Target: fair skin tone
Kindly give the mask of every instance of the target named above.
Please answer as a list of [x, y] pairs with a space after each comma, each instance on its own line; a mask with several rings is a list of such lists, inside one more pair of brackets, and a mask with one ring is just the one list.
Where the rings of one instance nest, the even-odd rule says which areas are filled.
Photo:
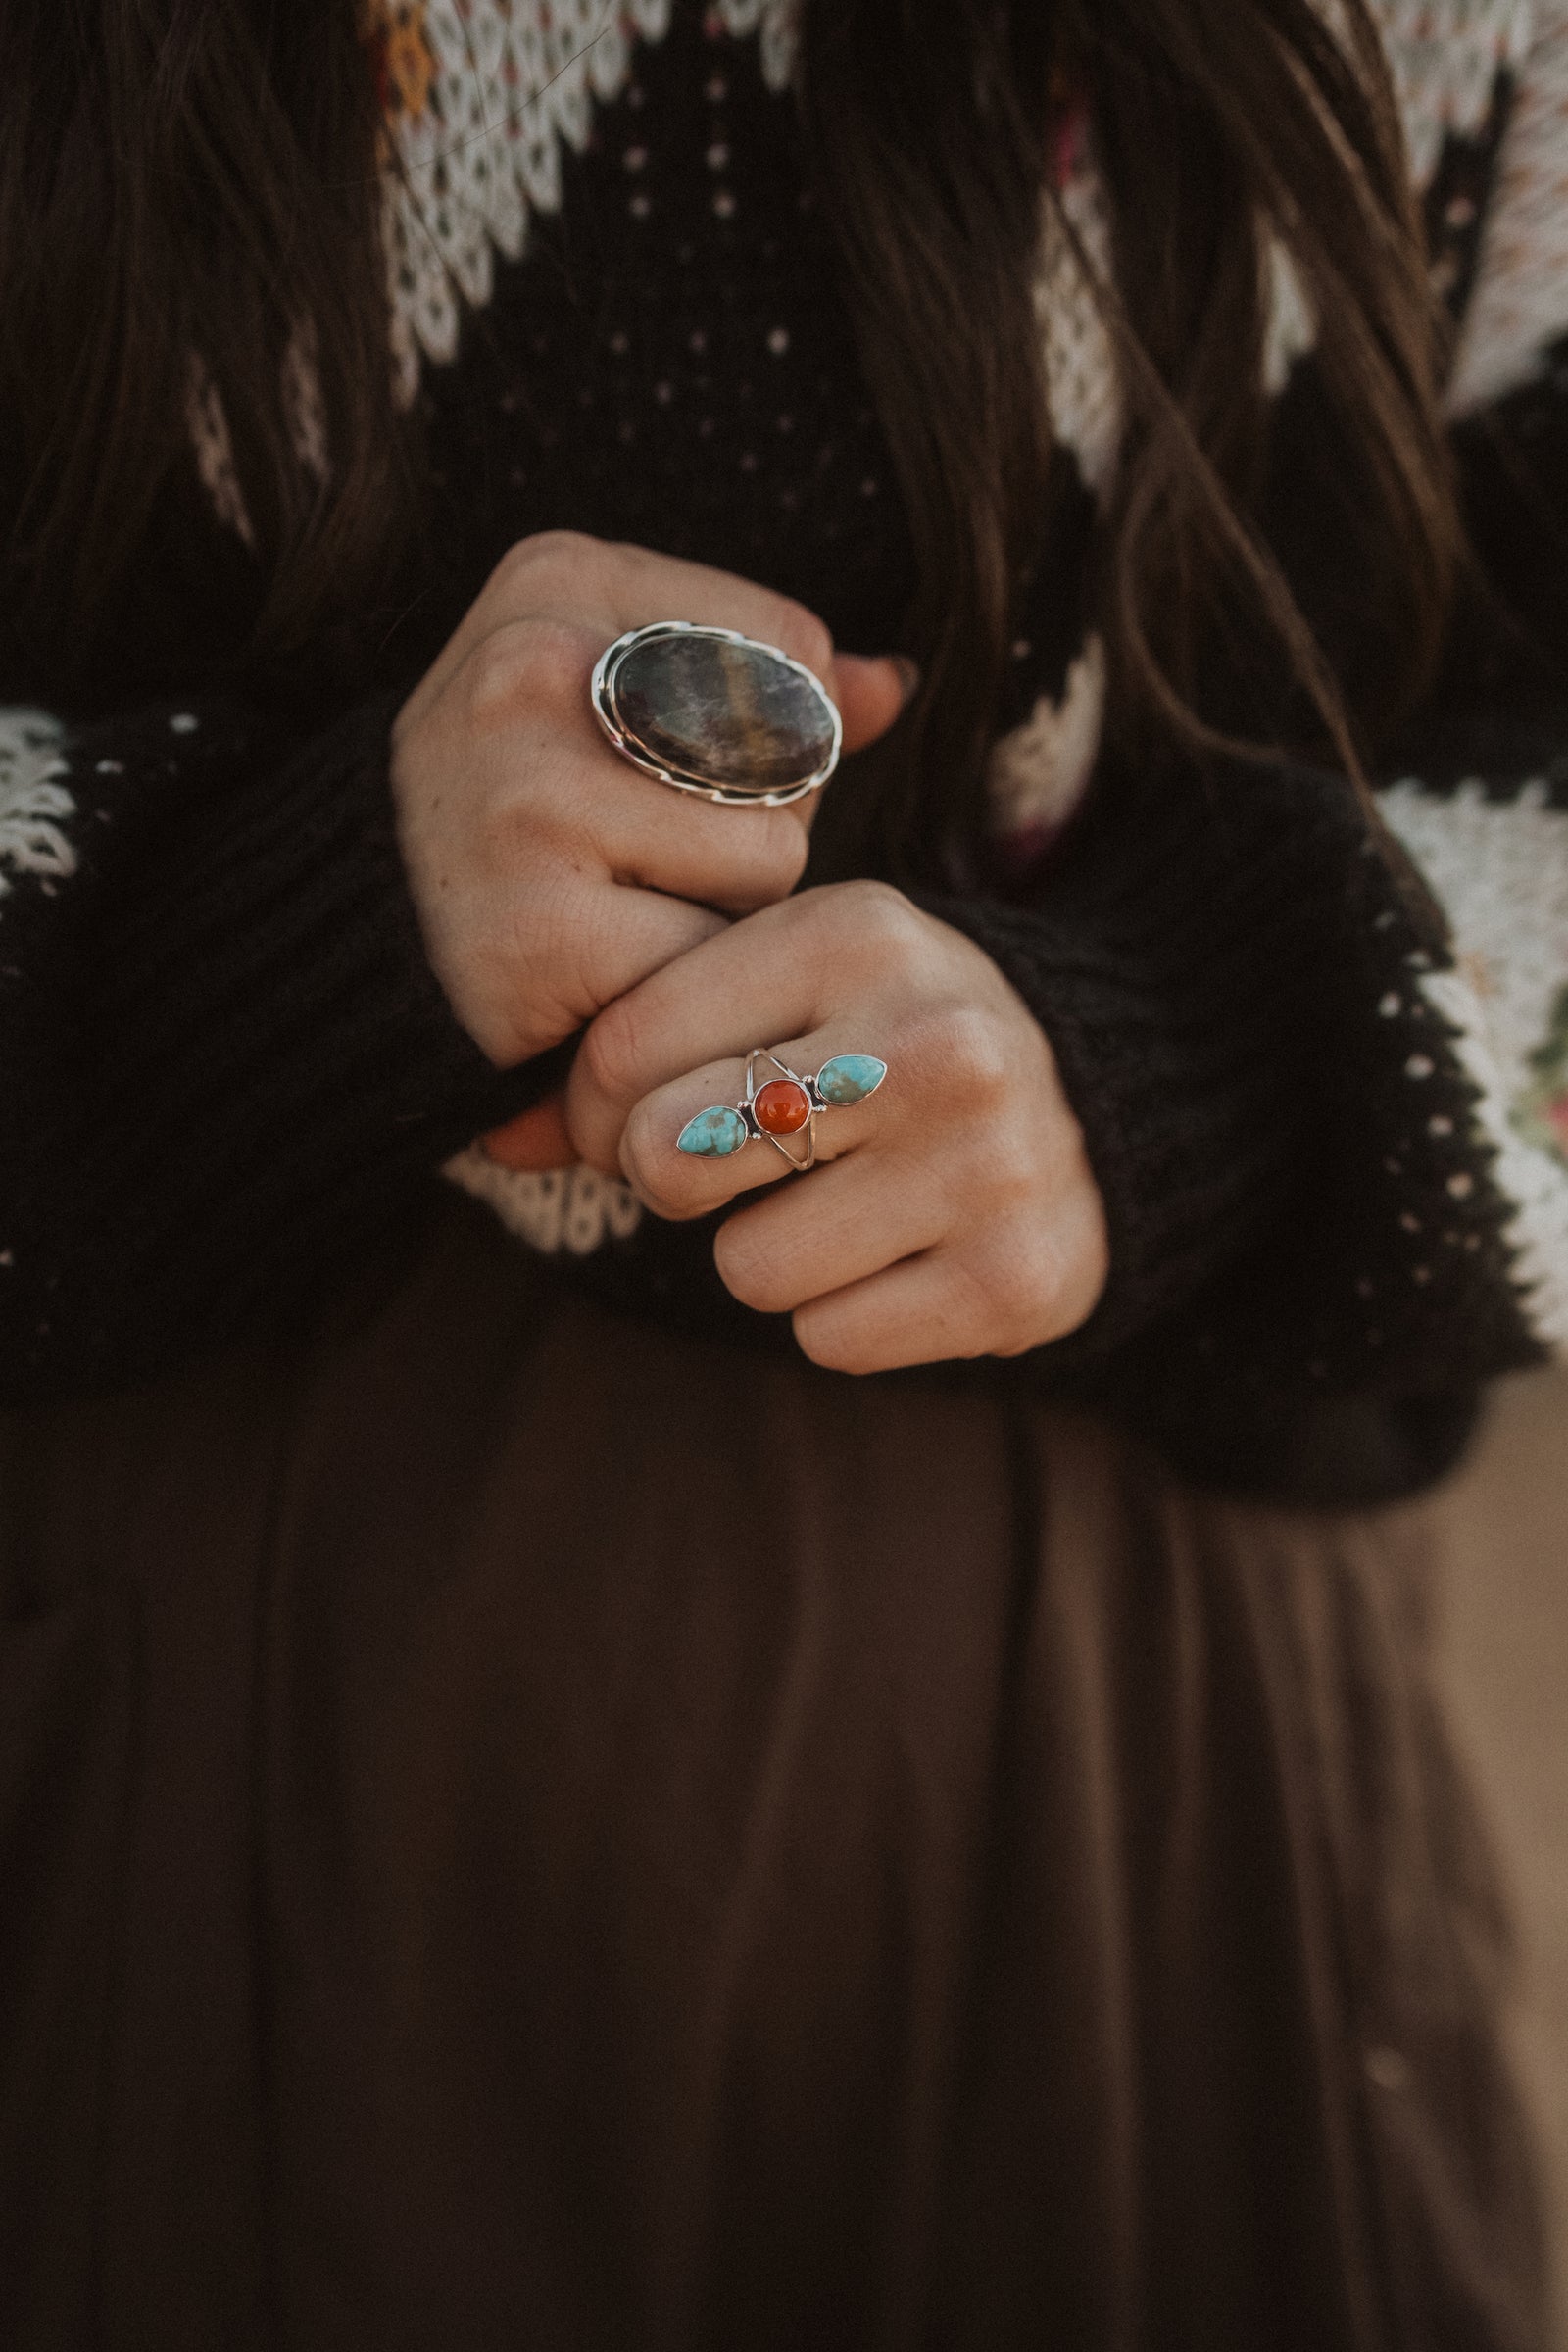
[[[858, 1374], [960, 1356], [1014, 1355], [1077, 1328], [1099, 1299], [1108, 1268], [1103, 1208], [1045, 1034], [1001, 972], [974, 945], [881, 883], [852, 882], [796, 894], [808, 844], [802, 809], [725, 808], [662, 789], [616, 757], [591, 717], [586, 683], [599, 653], [622, 631], [672, 616], [737, 629], [782, 648], [814, 671], [840, 703], [849, 750], [873, 741], [897, 717], [905, 688], [894, 663], [838, 657], [822, 624], [795, 604], [734, 577], [634, 550], [555, 533], [514, 549], [398, 717], [392, 779], [405, 857], [431, 961], [460, 1019], [496, 1065], [507, 1068], [583, 1030], [564, 1102], [544, 1105], [488, 1141], [504, 1165], [543, 1167], [576, 1159], [624, 1178], [655, 1215], [688, 1220], [748, 1198], [716, 1237], [716, 1265], [733, 1295], [759, 1311], [791, 1314], [801, 1348], [817, 1363]], [[874, 1053], [890, 1065], [886, 1084], [862, 1106], [818, 1117], [818, 1168], [802, 1180], [763, 1143], [719, 1160], [678, 1153], [674, 1140], [697, 1110], [742, 1098], [747, 1050], [764, 1043], [803, 1073], [845, 1052]]]

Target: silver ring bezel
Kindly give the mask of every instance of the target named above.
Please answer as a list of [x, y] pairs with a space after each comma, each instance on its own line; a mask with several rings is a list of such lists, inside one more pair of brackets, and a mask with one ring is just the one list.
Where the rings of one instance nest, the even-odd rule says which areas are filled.
[[[777, 648], [735, 631], [682, 621], [664, 621], [627, 632], [609, 646], [596, 663], [590, 685], [591, 703], [602, 730], [619, 755], [642, 772], [670, 787], [725, 807], [785, 807], [822, 788], [840, 765], [843, 747], [843, 721], [837, 707], [812, 671]], [[829, 756], [811, 775], [764, 794], [717, 784], [694, 770], [672, 769], [654, 760], [628, 738], [619, 724], [614, 696], [615, 677], [629, 650], [653, 640], [677, 636], [699, 636], [722, 641], [764, 654], [806, 679], [830, 716], [832, 740]]]

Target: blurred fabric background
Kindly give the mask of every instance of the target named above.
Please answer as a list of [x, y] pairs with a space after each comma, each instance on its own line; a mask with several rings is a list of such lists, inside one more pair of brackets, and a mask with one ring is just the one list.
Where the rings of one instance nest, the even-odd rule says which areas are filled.
[[1514, 2061], [1533, 2106], [1556, 2224], [1559, 2343], [1568, 2352], [1568, 1371], [1509, 1382], [1499, 1391], [1483, 1442], [1448, 1495], [1451, 1546], [1441, 1609], [1439, 1658], [1456, 1725], [1512, 1883], [1521, 1930], [1523, 1972], [1512, 2028]]

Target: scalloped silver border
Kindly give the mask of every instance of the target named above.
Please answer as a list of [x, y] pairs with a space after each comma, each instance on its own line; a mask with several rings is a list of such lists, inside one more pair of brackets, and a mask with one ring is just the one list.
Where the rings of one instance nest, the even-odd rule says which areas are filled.
[[[775, 647], [731, 630], [682, 621], [664, 621], [627, 632], [610, 645], [593, 668], [589, 697], [601, 728], [617, 753], [631, 764], [662, 783], [719, 805], [743, 807], [783, 807], [821, 789], [836, 771], [843, 754], [843, 722], [837, 707], [813, 672]], [[614, 697], [614, 681], [629, 651], [653, 640], [673, 636], [699, 636], [725, 642], [766, 655], [807, 681], [830, 715], [833, 741], [827, 759], [812, 774], [799, 781], [764, 794], [717, 784], [695, 770], [671, 769], [651, 760], [620, 728]]]

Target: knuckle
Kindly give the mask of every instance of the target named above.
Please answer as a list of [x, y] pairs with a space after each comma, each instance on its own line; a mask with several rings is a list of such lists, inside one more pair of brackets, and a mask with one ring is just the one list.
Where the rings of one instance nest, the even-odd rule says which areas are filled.
[[519, 630], [509, 629], [486, 638], [466, 659], [465, 677], [468, 720], [478, 732], [489, 733], [514, 721], [526, 690], [527, 670]]
[[596, 1016], [586, 1033], [579, 1051], [583, 1059], [585, 1075], [602, 1097], [614, 1103], [632, 1100], [640, 1090], [641, 1047], [641, 1018], [631, 995], [618, 999]]
[[789, 1286], [782, 1265], [751, 1228], [751, 1219], [741, 1216], [728, 1220], [714, 1240], [714, 1262], [725, 1287], [739, 1302], [760, 1313], [778, 1312], [790, 1303]]
[[994, 1324], [987, 1351], [999, 1355], [1015, 1356], [1059, 1335], [1069, 1324], [1063, 1305], [1064, 1269], [1060, 1253], [1047, 1228], [1037, 1219], [1015, 1220], [998, 1229], [981, 1254], [980, 1277]]
[[852, 945], [863, 958], [879, 969], [899, 967], [912, 959], [921, 937], [921, 916], [900, 890], [882, 881], [859, 879], [825, 888], [810, 895], [809, 918]]
[[806, 607], [791, 599], [779, 598], [774, 603], [769, 623], [778, 647], [826, 682], [830, 674], [834, 652], [834, 638], [825, 623]]
[[983, 1152], [989, 1198], [1000, 1212], [1027, 1208], [1043, 1200], [1049, 1179], [1043, 1179], [1041, 1154], [1036, 1139], [1019, 1119], [1006, 1116], [978, 1122], [971, 1117], [966, 1125]]
[[903, 941], [911, 935], [917, 924], [916, 911], [905, 894], [889, 883], [874, 879], [860, 879], [846, 886], [852, 895], [851, 903], [857, 923], [868, 935]]
[[601, 551], [599, 542], [587, 535], [564, 529], [552, 529], [531, 535], [514, 544], [501, 559], [494, 576], [498, 582], [512, 584], [528, 577], [559, 572], [569, 578], [579, 578], [596, 564]]
[[796, 1343], [808, 1359], [822, 1369], [859, 1378], [879, 1368], [863, 1336], [852, 1320], [840, 1314], [826, 1314], [808, 1306], [797, 1309], [791, 1320]]
[[959, 1001], [933, 1007], [921, 1020], [915, 1051], [925, 1077], [951, 1100], [961, 1102], [972, 1111], [996, 1105], [1005, 1098], [1012, 1070], [1001, 1025], [986, 1007]]
[[490, 636], [469, 656], [467, 687], [470, 719], [480, 732], [491, 733], [514, 726], [526, 714], [579, 694], [592, 667], [597, 640], [585, 627], [562, 616], [540, 613], [513, 623]]

